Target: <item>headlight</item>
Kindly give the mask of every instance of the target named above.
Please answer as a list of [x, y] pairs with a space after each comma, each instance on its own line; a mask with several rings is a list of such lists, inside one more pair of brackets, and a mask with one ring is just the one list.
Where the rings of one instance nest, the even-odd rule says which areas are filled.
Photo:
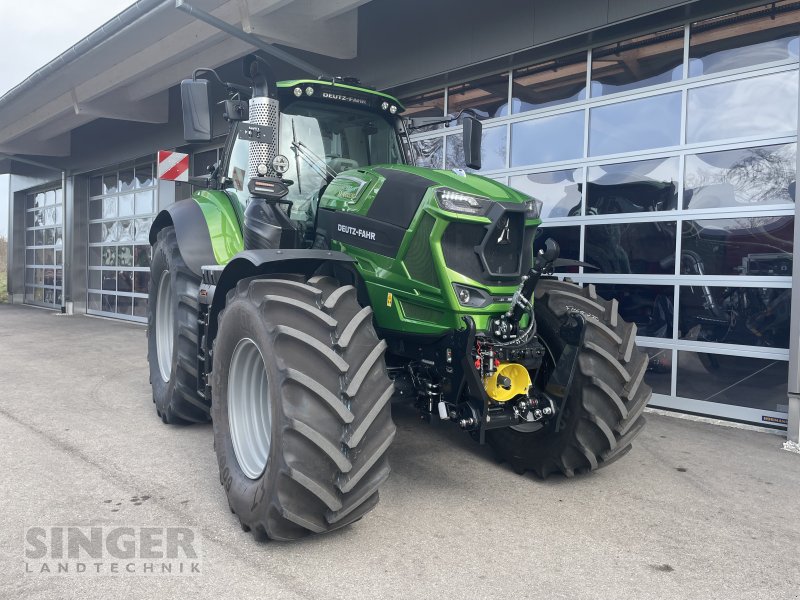
[[536, 199], [531, 199], [526, 202], [525, 207], [525, 220], [531, 220], [540, 218], [543, 201]]
[[466, 214], [482, 216], [486, 214], [491, 206], [491, 202], [487, 199], [478, 197], [447, 188], [443, 188], [436, 191], [437, 202], [440, 208], [447, 211]]
[[487, 306], [493, 302], [493, 298], [489, 294], [482, 290], [455, 283], [452, 283], [455, 293], [460, 305], [476, 308], [481, 308]]

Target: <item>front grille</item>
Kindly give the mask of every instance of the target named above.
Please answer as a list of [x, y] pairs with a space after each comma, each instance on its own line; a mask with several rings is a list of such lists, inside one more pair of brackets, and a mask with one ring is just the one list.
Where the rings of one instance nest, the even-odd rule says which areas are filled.
[[[528, 271], [531, 265], [535, 227], [524, 228], [524, 216], [520, 213], [506, 213], [489, 226], [473, 223], [453, 222], [448, 225], [442, 237], [442, 251], [448, 268], [485, 285], [516, 285], [515, 279]], [[508, 234], [503, 234], [506, 222], [508, 216]]]

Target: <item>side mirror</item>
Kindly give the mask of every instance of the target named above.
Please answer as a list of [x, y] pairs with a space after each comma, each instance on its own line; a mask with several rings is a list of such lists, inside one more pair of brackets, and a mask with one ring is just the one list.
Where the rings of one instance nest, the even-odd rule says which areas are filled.
[[212, 122], [208, 81], [203, 79], [187, 79], [182, 81], [180, 86], [183, 117], [184, 135], [185, 140], [189, 142], [211, 141], [212, 133]]
[[463, 120], [463, 146], [466, 166], [471, 169], [479, 170], [481, 166], [482, 123], [477, 119], [467, 115]]

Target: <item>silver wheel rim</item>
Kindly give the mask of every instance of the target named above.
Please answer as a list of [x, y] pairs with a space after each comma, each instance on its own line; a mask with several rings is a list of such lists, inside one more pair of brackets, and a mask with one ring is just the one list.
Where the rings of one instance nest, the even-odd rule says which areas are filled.
[[172, 318], [172, 293], [169, 272], [165, 270], [160, 277], [156, 299], [155, 326], [158, 365], [162, 379], [165, 383], [169, 381], [172, 368], [172, 361], [174, 326]]
[[239, 341], [232, 355], [228, 377], [228, 417], [232, 444], [237, 461], [243, 473], [250, 479], [257, 479], [265, 470], [269, 455], [271, 440], [270, 398], [267, 375], [263, 357], [259, 349], [251, 339], [245, 338]]

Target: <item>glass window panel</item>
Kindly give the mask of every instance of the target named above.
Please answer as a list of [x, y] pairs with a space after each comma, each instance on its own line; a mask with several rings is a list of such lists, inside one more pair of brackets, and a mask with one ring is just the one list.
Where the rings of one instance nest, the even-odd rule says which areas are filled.
[[133, 298], [133, 316], [143, 318], [147, 318], [147, 298]]
[[33, 250], [26, 250], [26, 265], [31, 265], [35, 264], [35, 251]]
[[684, 209], [702, 209], [769, 204], [792, 204], [794, 199], [796, 168], [796, 143], [716, 152], [685, 156], [685, 174]]
[[[505, 168], [506, 160], [506, 135], [507, 127], [484, 128], [482, 136], [481, 155], [482, 165], [480, 171], [495, 170]], [[446, 159], [445, 168], [466, 168], [463, 144], [463, 134], [447, 135], [446, 146]]]
[[44, 300], [44, 290], [41, 288], [36, 288], [34, 291], [34, 300], [38, 302], [43, 302]]
[[116, 218], [117, 214], [117, 197], [111, 197], [109, 198], [104, 198], [102, 202], [103, 202], [103, 218], [106, 219], [112, 218]]
[[103, 200], [91, 200], [89, 203], [89, 219], [95, 220], [96, 219], [101, 219], [103, 216]]
[[597, 283], [595, 286], [598, 294], [608, 300], [617, 299], [619, 306], [619, 313], [622, 318], [637, 325], [638, 335], [647, 337], [666, 338], [672, 338], [673, 322], [674, 286], [665, 286]]
[[63, 284], [63, 272], [61, 268], [56, 268], [55, 271], [55, 285], [60, 288]]
[[63, 263], [63, 259], [62, 252], [61, 250], [56, 250], [55, 253], [55, 264], [60, 265], [64, 264]]
[[134, 194], [127, 194], [118, 197], [118, 213], [120, 217], [128, 217], [134, 214]]
[[62, 303], [62, 293], [61, 289], [57, 288], [55, 290], [55, 304], [57, 305], [61, 305]]
[[55, 237], [54, 244], [56, 248], [59, 248], [63, 246], [62, 232], [61, 228], [57, 228], [53, 230], [55, 233]]
[[104, 238], [104, 230], [105, 225], [98, 223], [91, 223], [89, 226], [89, 243], [95, 243], [102, 242]]
[[117, 252], [116, 246], [107, 246], [102, 248], [102, 266], [116, 266]]
[[103, 241], [107, 243], [120, 241], [121, 237], [121, 231], [120, 222], [114, 221], [115, 222], [102, 223], [103, 235]]
[[117, 282], [116, 271], [105, 270], [101, 271], [102, 275], [102, 289], [109, 291], [115, 291]]
[[55, 200], [56, 204], [62, 204], [63, 202], [63, 195], [62, 190], [61, 188], [57, 188], [56, 190], [55, 188]]
[[54, 208], [55, 214], [55, 224], [60, 225], [62, 224], [63, 210], [63, 205], [60, 205]]
[[121, 292], [133, 292], [133, 271], [117, 271], [117, 290]]
[[748, 216], [735, 218], [684, 221], [682, 232], [682, 248], [681, 273], [695, 275], [792, 276], [794, 218], [790, 216]]
[[798, 73], [793, 71], [727, 82], [688, 90], [687, 125], [687, 141], [691, 143], [759, 135], [795, 134], [797, 129]]
[[118, 242], [132, 242], [134, 239], [134, 221], [130, 220], [127, 220], [118, 222], [119, 227], [119, 231]]
[[140, 271], [135, 271], [134, 274], [134, 292], [147, 294], [149, 284], [150, 276], [148, 272]]
[[103, 192], [103, 182], [101, 176], [95, 176], [90, 178], [89, 183], [89, 195], [92, 197], [101, 195]]
[[44, 291], [44, 295], [43, 302], [47, 304], [55, 304], [54, 291], [53, 289], [45, 289]]
[[34, 283], [40, 286], [44, 284], [44, 270], [39, 268], [35, 270], [35, 279]]
[[44, 269], [43, 281], [45, 285], [51, 286], [55, 284], [55, 272], [53, 268]]
[[448, 113], [455, 114], [463, 110], [472, 109], [474, 116], [481, 120], [496, 117], [508, 115], [508, 73], [503, 73], [486, 77], [448, 88]]
[[108, 312], [116, 312], [116, 296], [114, 295], [103, 294], [102, 297], [101, 311]]
[[42, 249], [39, 249], [35, 250], [35, 262], [34, 264], [40, 265], [44, 265], [44, 250]]
[[149, 232], [152, 222], [152, 218], [148, 218], [144, 219], [135, 219], [135, 241], [140, 242], [147, 242], [149, 239]]
[[97, 270], [90, 270], [89, 273], [88, 287], [91, 289], [101, 289], [102, 272]]
[[543, 219], [580, 215], [582, 203], [582, 168], [512, 176], [508, 179], [510, 187], [515, 188], [543, 202], [542, 213]]
[[551, 61], [517, 70], [514, 74], [512, 85], [512, 113], [519, 113], [585, 99], [586, 95], [586, 53], [582, 52]]
[[598, 268], [600, 273], [674, 274], [674, 256], [676, 249], [676, 223], [672, 221], [593, 225], [586, 225], [584, 260]]
[[89, 247], [89, 265], [96, 266], [101, 265], [101, 256], [103, 248], [99, 247]]
[[117, 314], [130, 315], [132, 314], [133, 298], [126, 296], [117, 296]]
[[132, 267], [134, 258], [133, 253], [133, 246], [119, 246], [117, 249], [117, 256], [118, 266], [127, 267]]
[[43, 251], [43, 260], [42, 264], [49, 265], [55, 264], [54, 261], [54, 251], [51, 247]]
[[100, 311], [102, 306], [101, 301], [101, 294], [91, 293], [88, 296], [88, 306], [89, 310]]
[[26, 210], [30, 210], [30, 209], [34, 208], [34, 196], [30, 194], [26, 196], [25, 202], [25, 206]]
[[32, 245], [40, 246], [43, 244], [44, 236], [44, 230], [36, 230], [34, 233], [34, 244]]
[[26, 245], [29, 246], [33, 246], [35, 242], [35, 235], [34, 231], [29, 230], [28, 232], [27, 230], [25, 235], [26, 241]]
[[593, 156], [636, 151], [677, 145], [680, 141], [681, 93], [671, 93], [592, 108], [590, 112], [589, 154]]
[[[537, 229], [534, 241], [534, 250], [537, 252], [545, 247], [545, 242], [550, 237], [560, 245], [560, 257], [576, 260], [579, 260], [580, 240], [580, 226], [552, 227], [545, 226]], [[578, 272], [574, 267], [569, 269], [560, 269], [560, 272]]]
[[786, 413], [787, 397], [788, 363], [784, 361], [684, 351], [679, 351], [677, 370], [677, 396], [687, 398]]
[[589, 167], [587, 179], [587, 214], [612, 214], [648, 212], [670, 210], [677, 208], [677, 184], [679, 172], [679, 157], [669, 157], [666, 158]]
[[156, 182], [153, 178], [153, 168], [151, 164], [145, 165], [137, 165], [135, 169], [135, 177], [134, 186], [136, 189], [153, 186]]
[[135, 248], [135, 266], [140, 267], [150, 267], [150, 259], [151, 247], [148, 245], [136, 245]]
[[51, 206], [55, 204], [55, 191], [53, 190], [49, 190], [45, 192], [45, 205], [47, 206]]
[[55, 207], [46, 207], [43, 212], [43, 225], [55, 225]]
[[134, 172], [133, 168], [127, 168], [119, 171], [119, 176], [118, 187], [118, 191], [123, 192], [128, 191], [134, 189]]
[[765, 288], [708, 286], [700, 285], [685, 285], [680, 288], [679, 307], [680, 339], [732, 344], [789, 348], [789, 330], [791, 299], [791, 290], [784, 288]]
[[27, 270], [26, 268], [25, 282], [31, 284], [35, 283], [35, 269], [29, 268]]
[[442, 137], [438, 137], [432, 139], [418, 140], [413, 143], [416, 159], [416, 165], [421, 167], [438, 169], [442, 167], [444, 145], [444, 141]]
[[27, 211], [25, 215], [25, 223], [26, 227], [33, 227], [34, 225], [35, 212], [31, 211]]
[[732, 69], [756, 66], [777, 61], [797, 60], [800, 29], [800, 12], [786, 0], [771, 6], [753, 8], [696, 23], [691, 26], [689, 54], [689, 75], [694, 76], [721, 72]]
[[684, 31], [683, 26], [654, 34], [648, 34], [592, 50], [592, 82], [591, 92], [593, 97], [631, 90], [682, 79], [682, 75]]
[[103, 194], [112, 194], [118, 191], [118, 187], [117, 176], [115, 172], [103, 176]]
[[671, 395], [672, 350], [661, 348], [644, 347], [640, 346], [638, 347], [648, 355], [648, 365], [644, 379], [645, 383], [650, 386], [655, 394]]
[[34, 200], [34, 205], [36, 208], [40, 208], [44, 207], [45, 203], [45, 194], [40, 192], [35, 195]]
[[153, 190], [146, 191], [137, 193], [135, 197], [135, 215], [144, 215], [154, 213], [154, 194]]
[[49, 228], [44, 230], [44, 237], [43, 241], [44, 245], [53, 245], [55, 242], [55, 229]]
[[511, 137], [511, 166], [519, 166], [553, 162], [575, 159], [583, 157], [584, 121], [584, 111], [573, 112], [516, 123], [512, 124]]
[[[405, 108], [403, 115], [408, 118], [421, 117], [445, 117], [444, 104], [444, 90], [440, 89], [415, 96], [402, 101]], [[443, 127], [443, 124], [420, 129], [415, 131], [423, 131]]]

